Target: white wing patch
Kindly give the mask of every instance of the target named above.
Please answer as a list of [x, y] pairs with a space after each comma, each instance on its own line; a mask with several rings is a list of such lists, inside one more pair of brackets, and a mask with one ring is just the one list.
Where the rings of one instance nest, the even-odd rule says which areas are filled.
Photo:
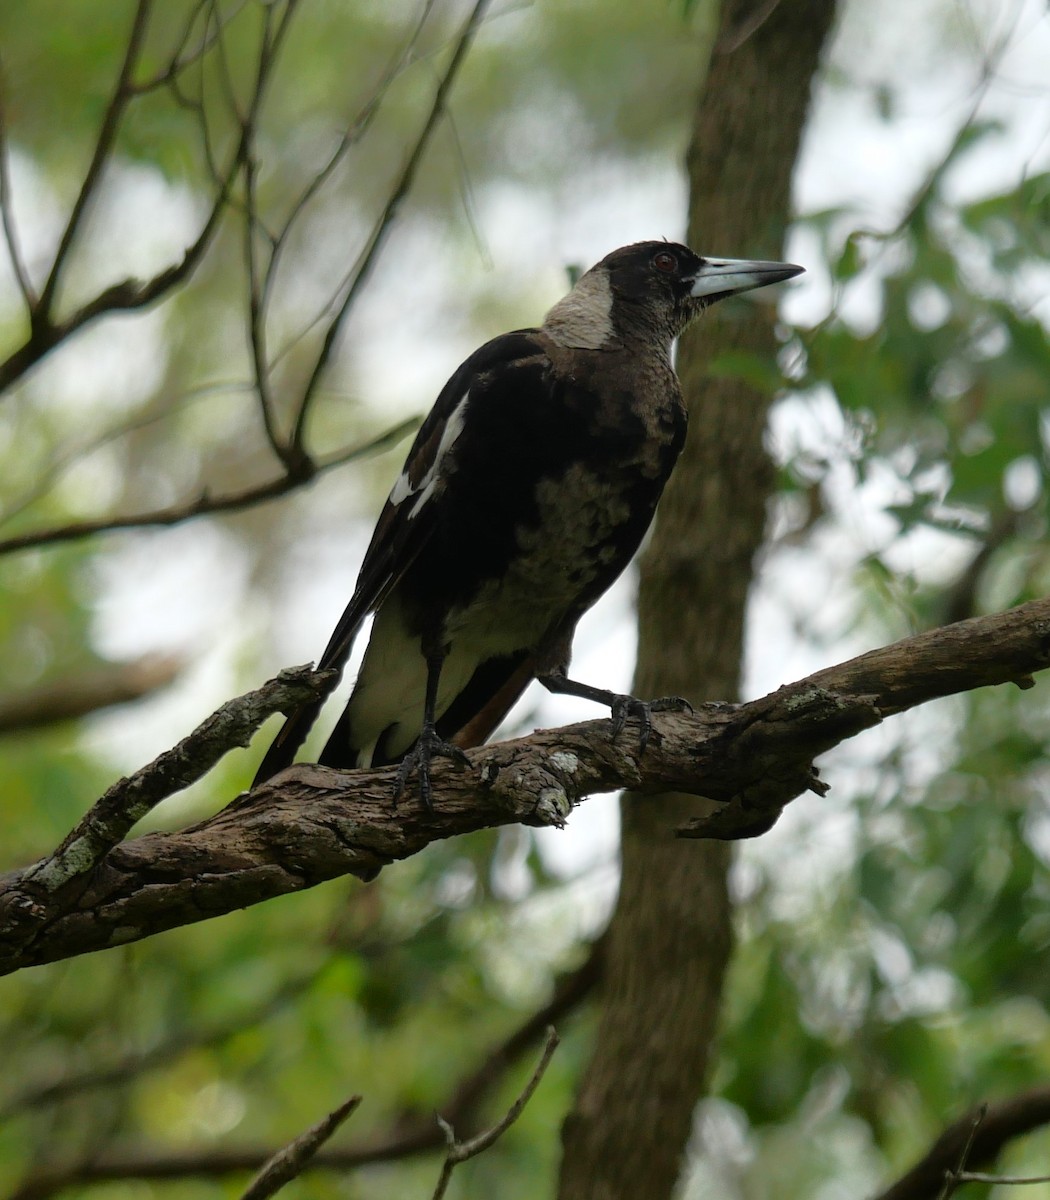
[[409, 517], [415, 516], [441, 483], [443, 462], [460, 435], [464, 426], [466, 409], [470, 394], [468, 390], [457, 404], [445, 424], [431, 465], [414, 485], [411, 478], [411, 463], [407, 463], [393, 486], [389, 496], [389, 503], [396, 507], [412, 497], [416, 497], [408, 513]]

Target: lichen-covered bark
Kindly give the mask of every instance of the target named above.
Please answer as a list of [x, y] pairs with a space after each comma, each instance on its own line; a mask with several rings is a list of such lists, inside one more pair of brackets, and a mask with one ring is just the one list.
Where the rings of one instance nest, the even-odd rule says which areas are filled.
[[[695, 799], [669, 794], [658, 802], [623, 799], [622, 886], [609, 934], [607, 966], [594, 1053], [563, 1131], [562, 1200], [667, 1197], [678, 1179], [695, 1107], [704, 1087], [731, 941], [731, 918], [726, 883], [729, 853], [725, 845], [676, 842], [671, 831], [695, 810]], [[709, 376], [710, 361], [725, 350], [769, 357], [774, 353], [771, 309], [757, 305], [715, 307], [682, 342], [678, 367], [690, 409], [690, 439], [660, 508], [653, 540], [643, 561], [639, 606], [638, 696], [682, 694], [694, 701], [736, 698], [742, 653], [743, 618], [755, 552], [761, 543], [772, 474], [761, 441], [770, 398], [742, 381]], [[691, 196], [688, 242], [697, 252], [740, 257], [779, 258], [790, 207], [790, 182], [808, 106], [811, 83], [835, 9], [834, 0], [794, 0], [777, 5], [755, 29], [756, 2], [724, 4], [716, 47], [699, 97], [689, 155]]]
[[[804, 792], [825, 790], [812, 765], [816, 756], [882, 718], [941, 696], [1006, 682], [1032, 687], [1032, 673], [1050, 666], [1050, 597], [1009, 610], [926, 632], [821, 671], [744, 705], [706, 705], [694, 713], [657, 713], [650, 747], [641, 756], [633, 723], [611, 740], [609, 720], [577, 724], [471, 750], [469, 771], [444, 761], [435, 766], [436, 811], [429, 813], [415, 797], [391, 804], [394, 768], [342, 772], [306, 763], [292, 767], [203, 822], [171, 833], [154, 833], [106, 847], [146, 798], [203, 773], [221, 745], [237, 745], [281, 695], [294, 696], [318, 678], [302, 668], [228, 703], [175, 748], [109, 791], [51, 857], [0, 877], [0, 973], [119, 945], [347, 874], [370, 878], [387, 863], [417, 853], [433, 840], [505, 824], [560, 825], [571, 807], [589, 794], [630, 786], [636, 794], [661, 797], [672, 791], [719, 802], [705, 817], [700, 799], [678, 806], [687, 819], [671, 830], [664, 800], [659, 837], [733, 839], [754, 836], [769, 828], [785, 805]], [[669, 861], [704, 864], [704, 849], [693, 842], [683, 859], [680, 849], [669, 851]], [[693, 923], [703, 929], [710, 913]]]

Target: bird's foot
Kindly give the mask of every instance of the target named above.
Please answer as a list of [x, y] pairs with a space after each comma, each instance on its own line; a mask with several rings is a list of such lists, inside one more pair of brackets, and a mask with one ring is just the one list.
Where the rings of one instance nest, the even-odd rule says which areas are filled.
[[446, 757], [463, 766], [469, 765], [469, 760], [461, 748], [441, 738], [432, 726], [424, 726], [419, 738], [402, 760], [394, 783], [393, 798], [395, 803], [403, 796], [409, 778], [415, 769], [418, 779], [420, 800], [427, 812], [433, 812], [430, 766], [433, 757]]
[[617, 695], [611, 704], [612, 718], [612, 736], [614, 740], [624, 729], [628, 720], [633, 717], [639, 721], [641, 728], [639, 751], [644, 754], [653, 732], [651, 718], [652, 712], [669, 711], [681, 711], [693, 713], [693, 706], [684, 698], [675, 696], [658, 698], [650, 701], [644, 701], [629, 695]]

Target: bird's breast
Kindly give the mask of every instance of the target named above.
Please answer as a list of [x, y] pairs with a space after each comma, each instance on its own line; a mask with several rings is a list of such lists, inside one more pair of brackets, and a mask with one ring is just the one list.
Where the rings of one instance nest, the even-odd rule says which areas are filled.
[[537, 644], [561, 617], [579, 606], [580, 599], [595, 591], [598, 595], [625, 568], [651, 519], [659, 491], [656, 486], [638, 488], [638, 478], [610, 478], [608, 472], [577, 461], [559, 476], [538, 481], [535, 492], [535, 508], [529, 519], [516, 524], [512, 551], [503, 567], [476, 592], [452, 608], [445, 621], [446, 634], [452, 640], [465, 633], [484, 642], [486, 653], [501, 654]]
[[432, 534], [399, 587], [414, 625], [450, 640], [468, 634], [493, 655], [535, 646], [556, 622], [589, 606], [626, 566], [644, 535], [683, 441], [685, 416], [675, 376], [624, 369], [597, 374], [598, 358], [591, 356], [563, 371], [540, 360], [503, 381], [500, 388], [480, 386], [473, 392], [440, 494], [434, 497]]

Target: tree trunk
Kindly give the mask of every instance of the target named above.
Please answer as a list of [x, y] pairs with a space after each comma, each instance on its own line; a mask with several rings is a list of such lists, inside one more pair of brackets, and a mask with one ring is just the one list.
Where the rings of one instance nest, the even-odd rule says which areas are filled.
[[[681, 1169], [696, 1104], [702, 1094], [731, 944], [731, 914], [727, 890], [728, 848], [723, 844], [675, 841], [672, 829], [698, 812], [697, 799], [671, 795], [659, 799], [623, 797], [622, 886], [612, 921], [596, 1045], [564, 1129], [560, 1200], [658, 1200], [671, 1194]], [[709, 379], [708, 364], [724, 350], [769, 357], [775, 350], [770, 305], [716, 306], [681, 343], [678, 369], [691, 411], [688, 444], [661, 505], [653, 540], [642, 562], [639, 613], [640, 643], [635, 695], [683, 694], [695, 701], [737, 698], [746, 600], [774, 476], [761, 442], [771, 397], [738, 379]], [[835, 10], [834, 0], [795, 0], [777, 5], [758, 28], [748, 15], [759, 4], [724, 4], [716, 47], [697, 106], [688, 160], [691, 194], [688, 242], [697, 252], [740, 257], [778, 257], [789, 215], [791, 177], [808, 106], [810, 87]]]

